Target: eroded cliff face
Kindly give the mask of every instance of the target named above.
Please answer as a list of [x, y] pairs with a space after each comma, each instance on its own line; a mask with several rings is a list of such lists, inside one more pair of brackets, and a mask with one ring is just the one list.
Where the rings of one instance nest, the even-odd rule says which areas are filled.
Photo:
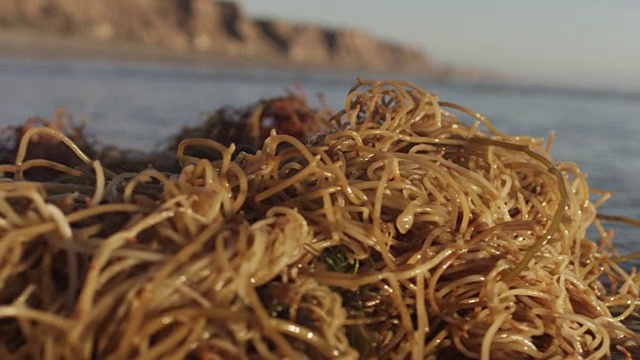
[[379, 40], [364, 32], [348, 29], [328, 29], [317, 26], [276, 20], [256, 20], [249, 17], [238, 4], [231, 2], [218, 2], [207, 0], [1, 0], [0, 5], [0, 26], [23, 27], [65, 35], [92, 39], [98, 42], [115, 42], [140, 44], [173, 49], [179, 51], [197, 51], [247, 59], [291, 62], [299, 65], [403, 71], [429, 71], [432, 65], [424, 53], [408, 47]]

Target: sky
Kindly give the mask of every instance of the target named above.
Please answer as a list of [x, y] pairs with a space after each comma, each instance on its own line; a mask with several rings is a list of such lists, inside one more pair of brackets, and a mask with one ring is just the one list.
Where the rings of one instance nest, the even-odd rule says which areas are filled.
[[363, 29], [383, 38], [411, 45], [426, 51], [430, 58], [441, 64], [445, 63], [493, 71], [521, 81], [550, 85], [634, 91], [640, 91], [640, 0], [581, 0], [494, 1], [446, 0], [436, 1], [416, 0], [238, 0], [250, 15], [311, 22], [332, 27], [353, 27]]

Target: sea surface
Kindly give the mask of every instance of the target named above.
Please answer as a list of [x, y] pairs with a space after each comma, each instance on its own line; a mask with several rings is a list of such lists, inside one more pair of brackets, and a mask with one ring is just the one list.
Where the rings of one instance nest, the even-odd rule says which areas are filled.
[[[106, 61], [85, 61], [7, 58], [0, 60], [0, 127], [22, 123], [29, 116], [50, 117], [58, 105], [78, 119], [87, 119], [88, 129], [102, 142], [132, 149], [149, 150], [157, 148], [162, 141], [186, 125], [196, 125], [221, 106], [242, 106], [251, 104], [260, 99], [284, 94], [286, 88], [293, 89], [297, 84], [306, 92], [312, 103], [318, 104], [317, 94], [322, 94], [332, 109], [342, 109], [345, 96], [360, 74], [324, 71], [307, 72], [294, 70], [228, 69], [205, 66]], [[603, 206], [602, 212], [640, 219], [640, 94], [565, 89], [561, 90], [517, 86], [443, 82], [429, 79], [387, 75], [386, 79], [409, 80], [449, 101], [464, 105], [486, 115], [499, 130], [512, 134], [524, 134], [547, 138], [551, 130], [556, 130], [552, 154], [556, 160], [576, 162], [587, 175], [591, 186], [615, 192], [615, 196]], [[615, 241], [621, 252], [640, 251], [640, 229], [624, 225], [606, 223], [616, 231]]]

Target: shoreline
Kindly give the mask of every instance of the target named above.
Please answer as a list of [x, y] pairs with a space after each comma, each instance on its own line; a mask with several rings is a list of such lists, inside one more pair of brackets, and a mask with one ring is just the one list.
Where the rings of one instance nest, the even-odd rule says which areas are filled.
[[383, 77], [403, 75], [427, 79], [442, 83], [460, 82], [468, 85], [493, 88], [525, 89], [534, 91], [571, 93], [596, 96], [613, 96], [635, 101], [640, 100], [640, 91], [621, 89], [581, 87], [541, 84], [521, 79], [497, 76], [493, 77], [478, 77], [461, 74], [449, 74], [436, 68], [429, 72], [403, 72], [381, 71], [360, 68], [315, 66], [306, 64], [301, 64], [277, 58], [247, 58], [227, 56], [218, 52], [199, 52], [195, 50], [177, 50], [136, 43], [116, 42], [104, 42], [78, 37], [49, 33], [32, 29], [0, 26], [0, 59], [11, 59], [28, 58], [42, 60], [118, 61], [153, 64], [198, 66], [217, 67], [236, 70], [251, 69], [259, 69], [279, 71], [328, 71], [348, 76]]
[[239, 70], [244, 69], [257, 68], [273, 70], [281, 70], [312, 71], [319, 70], [350, 74], [357, 72], [362, 74], [391, 75], [401, 74], [428, 77], [438, 77], [438, 72], [396, 72], [333, 66], [329, 67], [297, 63], [277, 58], [244, 58], [236, 56], [227, 56], [218, 52], [199, 52], [195, 50], [178, 50], [151, 46], [137, 43], [115, 42], [104, 42], [78, 37], [47, 33], [42, 31], [22, 28], [0, 27], [0, 59], [7, 58], [61, 59], [93, 61], [107, 60], [129, 62], [220, 67]]
[[[220, 54], [191, 51], [181, 51], [132, 43], [119, 43], [103, 42], [83, 38], [47, 33], [30, 29], [0, 28], [0, 58], [28, 57], [42, 59], [49, 59], [110, 60], [125, 61], [186, 64], [236, 67], [257, 65], [258, 61], [250, 59], [241, 59], [229, 57], [225, 57]], [[275, 66], [275, 61], [265, 63]]]

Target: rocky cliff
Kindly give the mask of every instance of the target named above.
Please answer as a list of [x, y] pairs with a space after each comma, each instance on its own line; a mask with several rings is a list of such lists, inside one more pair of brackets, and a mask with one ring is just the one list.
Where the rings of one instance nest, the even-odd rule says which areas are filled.
[[301, 24], [278, 20], [251, 19], [238, 4], [233, 2], [217, 2], [209, 0], [0, 0], [0, 26], [27, 28], [108, 43], [130, 43], [170, 49], [183, 52], [191, 51], [226, 57], [248, 59], [258, 61], [277, 61], [307, 66], [321, 66], [375, 70], [413, 71], [424, 72], [431, 70], [431, 63], [423, 52], [409, 47], [380, 40], [366, 33], [351, 29], [329, 29], [307, 24]]

